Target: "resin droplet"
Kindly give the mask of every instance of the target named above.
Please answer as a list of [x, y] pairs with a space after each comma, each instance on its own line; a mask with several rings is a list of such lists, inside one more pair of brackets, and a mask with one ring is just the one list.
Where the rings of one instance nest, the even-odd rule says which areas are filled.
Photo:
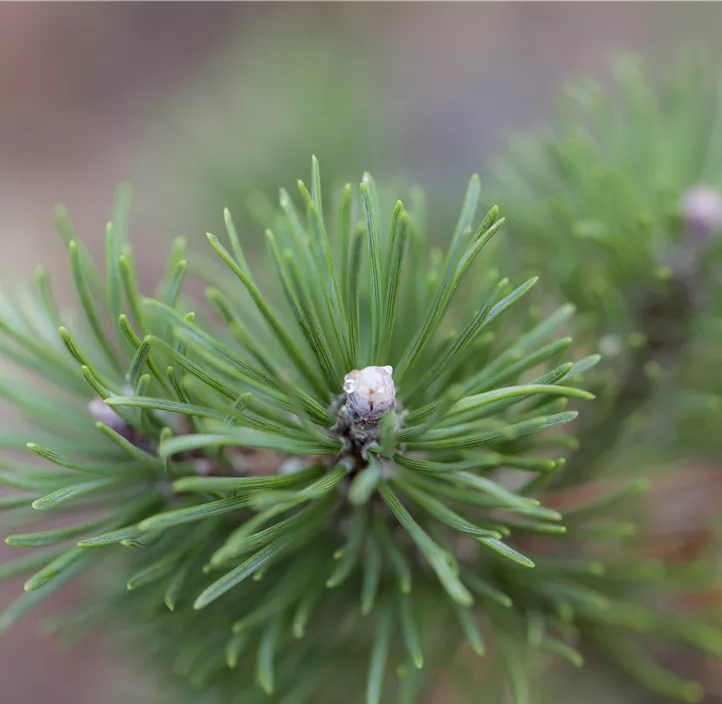
[[396, 398], [395, 387], [392, 377], [392, 366], [370, 366], [360, 370], [353, 370], [344, 377], [344, 389], [347, 394], [347, 405], [356, 417], [368, 421], [378, 420], [382, 415], [394, 407]]

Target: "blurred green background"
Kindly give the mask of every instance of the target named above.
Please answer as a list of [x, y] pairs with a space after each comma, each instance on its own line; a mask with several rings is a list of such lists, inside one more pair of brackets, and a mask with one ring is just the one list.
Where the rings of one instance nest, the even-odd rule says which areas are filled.
[[[633, 4], [480, 3], [288, 4], [115, 3], [111, 4], [2, 4], [0, 8], [0, 208], [2, 214], [0, 284], [4, 291], [30, 277], [37, 263], [47, 264], [61, 300], [71, 300], [65, 253], [53, 230], [51, 208], [58, 199], [67, 204], [82, 238], [98, 253], [113, 191], [122, 179], [134, 183], [133, 235], [142, 276], [162, 266], [165, 244], [179, 235], [201, 249], [204, 231], [220, 231], [223, 206], [230, 206], [248, 241], [261, 240], [262, 228], [255, 219], [276, 197], [278, 186], [292, 187], [298, 177], [307, 178], [310, 153], [318, 154], [326, 183], [358, 178], [367, 169], [379, 179], [408, 178], [428, 189], [432, 231], [456, 210], [471, 172], [480, 172], [484, 184], [507, 136], [543, 126], [551, 115], [556, 91], [577, 73], [587, 73], [608, 84], [608, 62], [622, 50], [642, 54], [653, 74], [671, 63], [681, 48], [704, 47], [715, 62], [721, 59], [722, 5], [701, 3]], [[123, 669], [95, 642], [71, 654], [57, 653], [54, 642], [36, 637], [37, 621], [54, 606], [47, 604], [0, 643], [0, 685], [3, 700], [15, 704], [93, 704], [114, 690], [119, 701], [152, 701], [138, 676]], [[687, 512], [699, 511], [706, 484], [673, 489], [687, 498]], [[613, 684], [604, 683], [598, 701], [622, 701]], [[20, 586], [16, 581], [1, 585], [0, 600], [5, 604]], [[559, 684], [573, 702], [581, 700], [573, 681]], [[83, 597], [76, 590], [58, 597], [69, 602]], [[696, 675], [709, 664], [699, 660], [690, 666]], [[559, 701], [565, 694], [555, 689], [550, 695]], [[700, 470], [705, 483], [716, 475]]]

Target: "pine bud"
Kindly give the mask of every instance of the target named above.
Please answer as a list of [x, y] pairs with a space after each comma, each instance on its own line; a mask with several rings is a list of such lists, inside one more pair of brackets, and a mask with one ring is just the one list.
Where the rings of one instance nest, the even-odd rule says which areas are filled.
[[394, 407], [396, 399], [395, 387], [392, 377], [392, 366], [370, 366], [360, 370], [353, 370], [344, 376], [344, 389], [347, 395], [347, 406], [354, 416], [367, 422], [376, 422], [385, 413]]
[[722, 193], [714, 188], [706, 186], [699, 186], [689, 189], [683, 196], [681, 206], [685, 226], [689, 235], [693, 240], [694, 245], [702, 247], [706, 245], [713, 234], [722, 229]]
[[100, 422], [123, 436], [127, 431], [127, 424], [115, 410], [106, 404], [102, 396], [98, 396], [88, 403], [88, 409], [92, 417], [96, 422]]

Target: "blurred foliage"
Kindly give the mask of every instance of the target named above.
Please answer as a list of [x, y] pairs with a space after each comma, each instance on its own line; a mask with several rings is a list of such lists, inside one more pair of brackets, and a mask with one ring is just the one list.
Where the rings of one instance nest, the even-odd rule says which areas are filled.
[[[544, 273], [542, 285], [550, 298], [571, 301], [578, 309], [575, 339], [586, 348], [602, 353], [603, 361], [590, 372], [587, 385], [599, 398], [580, 420], [579, 444], [554, 488], [570, 487], [585, 477], [620, 475], [681, 477], [701, 461], [718, 462], [722, 445], [717, 429], [722, 423], [722, 385], [716, 372], [722, 335], [722, 97], [717, 73], [700, 57], [686, 56], [667, 76], [653, 77], [634, 57], [622, 57], [615, 65], [613, 90], [605, 91], [589, 78], [577, 79], [558, 102], [552, 129], [544, 134], [515, 138], [497, 167], [497, 201], [515, 213], [503, 258], [507, 271], [517, 265], [527, 274]], [[710, 507], [718, 508], [717, 487], [708, 476], [710, 497], [685, 508], [684, 492], [660, 496], [647, 509], [663, 517], [642, 531], [648, 543], [645, 551], [660, 554], [664, 560], [694, 560], [706, 544], [708, 567], [713, 570], [719, 561], [715, 524], [710, 524]], [[578, 691], [599, 689], [615, 701], [638, 700], [607, 677], [588, 682], [584, 674], [565, 685], [551, 677], [538, 685], [549, 690], [549, 702], [565, 694], [574, 702]], [[658, 656], [678, 667], [690, 657], [656, 640]], [[719, 618], [719, 599], [715, 588], [702, 601], [713, 609], [710, 618]], [[720, 670], [711, 668], [705, 677], [714, 681]], [[625, 657], [621, 665], [634, 668], [633, 659]], [[642, 679], [656, 677], [651, 667]]]
[[581, 317], [577, 340], [602, 354], [606, 362], [598, 367], [599, 380], [592, 385], [602, 398], [586, 418], [580, 472], [601, 472], [599, 462], [613, 462], [623, 447], [628, 453], [641, 452], [641, 457], [623, 459], [620, 470], [625, 473], [631, 461], [648, 465], [697, 456], [718, 458], [720, 439], [710, 430], [722, 420], [722, 387], [714, 370], [722, 337], [722, 243], [718, 235], [722, 227], [722, 97], [715, 74], [704, 61], [687, 57], [661, 82], [648, 77], [637, 60], [627, 57], [617, 62], [615, 90], [606, 93], [590, 79], [579, 79], [560, 100], [552, 133], [515, 139], [498, 169], [498, 200], [515, 213], [507, 256], [509, 264], [521, 263], [525, 271], [544, 272], [546, 289], [577, 306]]
[[382, 50], [368, 51], [368, 44], [362, 41], [364, 21], [356, 17], [354, 28], [334, 22], [335, 13], [309, 13], [305, 7], [287, 7], [283, 13], [271, 13], [250, 23], [237, 40], [190, 76], [187, 87], [156, 116], [157, 131], [150, 139], [156, 153], [162, 155], [158, 178], [177, 204], [187, 232], [218, 231], [224, 226], [219, 216], [225, 206], [233, 210], [240, 233], [260, 233], [246, 245], [252, 256], [263, 246], [259, 224], [273, 209], [279, 187], [296, 188], [292, 177], [306, 171], [309, 153], [315, 153], [323, 163], [330, 196], [339, 196], [334, 189], [366, 169], [385, 177], [393, 166], [397, 147], [395, 115], [382, 112], [377, 107], [392, 104], [383, 97], [392, 91]]

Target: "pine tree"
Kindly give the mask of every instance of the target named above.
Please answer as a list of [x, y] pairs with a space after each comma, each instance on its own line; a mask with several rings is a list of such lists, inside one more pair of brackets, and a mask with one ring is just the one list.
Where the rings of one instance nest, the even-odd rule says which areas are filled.
[[[663, 598], [705, 591], [716, 577], [712, 561], [670, 565], [647, 557], [635, 532], [639, 496], [650, 486], [646, 479], [596, 482], [607, 446], [619, 442], [631, 414], [619, 411], [630, 372], [654, 380], [658, 351], [684, 351], [689, 328], [666, 324], [666, 310], [701, 277], [700, 270], [661, 268], [653, 236], [638, 242], [624, 232], [609, 238], [627, 267], [606, 270], [607, 288], [589, 303], [586, 245], [553, 225], [599, 222], [579, 171], [592, 160], [575, 141], [573, 151], [551, 150], [570, 170], [523, 192], [517, 181], [508, 191], [521, 201], [508, 210], [516, 232], [536, 236], [542, 271], [568, 300], [552, 310], [533, 277], [503, 278], [484, 248], [505, 229], [497, 206], [479, 217], [480, 182], [473, 176], [444, 250], [429, 249], [424, 204], [416, 189], [399, 202], [365, 174], [357, 192], [347, 184], [337, 204], [323, 201], [318, 161], [295, 201], [284, 190], [265, 236], [273, 280], [250, 268], [230, 212], [225, 211], [225, 239], [207, 235], [214, 257], [173, 245], [165, 274], [151, 297], [140, 291], [129, 238], [129, 190], [121, 187], [106, 234], [106, 267], [97, 267], [77, 237], [64, 208], [57, 209], [57, 227], [67, 246], [82, 316], [59, 312], [43, 268], [31, 294], [7, 300], [0, 313], [3, 357], [31, 374], [4, 379], [0, 391], [23, 415], [25, 423], [0, 437], [7, 452], [0, 481], [13, 491], [0, 499], [15, 527], [6, 541], [27, 553], [0, 567], [0, 576], [28, 575], [25, 591], [1, 616], [3, 630], [72, 578], [89, 582], [88, 603], [54, 618], [47, 626], [73, 640], [98, 629], [151, 663], [156, 674], [194, 702], [418, 702], [448, 679], [445, 700], [533, 703], [534, 672], [550, 653], [579, 667], [584, 657], [606, 657], [653, 691], [687, 702], [700, 701], [702, 688], [658, 666], [644, 647], [648, 639], [667, 640], [721, 654], [722, 632], [700, 616], [674, 611]], [[657, 342], [658, 325], [640, 329], [650, 308], [626, 306], [628, 286], [662, 297], [664, 338]], [[599, 365], [599, 339], [638, 333], [624, 357]], [[599, 152], [625, 175], [627, 148]], [[659, 199], [665, 219], [682, 196], [675, 187]], [[205, 301], [194, 299], [183, 285], [187, 277], [205, 283]], [[679, 318], [702, 318], [713, 309], [697, 300]], [[59, 529], [42, 528], [47, 515], [72, 517]], [[620, 197], [608, 224], [626, 223]], [[680, 233], [693, 227], [688, 219], [668, 215]], [[565, 221], [557, 213], [565, 197], [573, 207]], [[533, 163], [545, 173], [554, 168], [541, 159]]]

